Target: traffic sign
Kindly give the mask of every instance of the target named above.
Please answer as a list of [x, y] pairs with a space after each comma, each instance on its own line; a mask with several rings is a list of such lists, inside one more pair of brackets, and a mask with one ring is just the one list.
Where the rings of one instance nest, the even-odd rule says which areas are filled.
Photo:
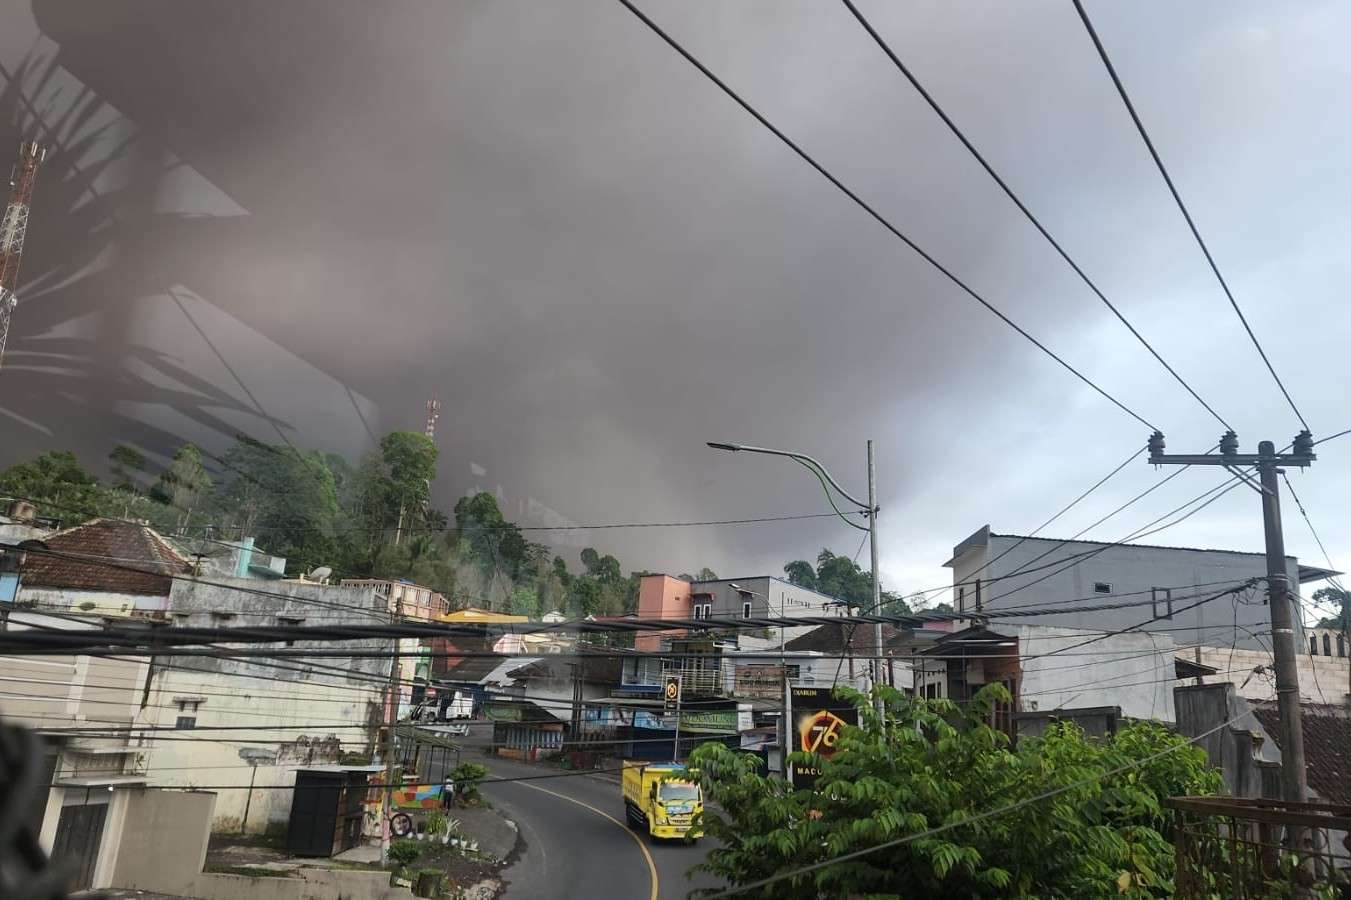
[[665, 713], [670, 714], [678, 710], [681, 698], [681, 678], [677, 675], [669, 675], [664, 678], [663, 698]]

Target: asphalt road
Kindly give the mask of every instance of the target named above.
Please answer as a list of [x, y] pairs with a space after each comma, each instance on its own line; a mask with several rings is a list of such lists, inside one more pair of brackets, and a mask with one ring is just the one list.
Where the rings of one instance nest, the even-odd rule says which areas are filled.
[[[697, 887], [715, 887], [719, 882], [704, 872], [687, 879], [688, 869], [704, 859], [711, 844], [706, 838], [692, 847], [681, 842], [652, 843], [646, 836], [626, 826], [619, 784], [593, 776], [569, 774], [563, 777], [485, 784], [482, 790], [487, 799], [520, 827], [525, 851], [504, 873], [507, 898], [614, 898], [624, 900], [678, 900]], [[465, 758], [488, 766], [494, 778], [551, 775], [559, 770], [473, 754]]]
[[[525, 841], [525, 852], [504, 874], [507, 898], [580, 898], [609, 897], [639, 900], [677, 900], [696, 887], [714, 887], [719, 882], [702, 872], [693, 881], [686, 877], [688, 869], [704, 859], [710, 845], [706, 839], [691, 847], [681, 842], [654, 843], [624, 823], [624, 809], [619, 784], [584, 775], [486, 785], [484, 791], [492, 803], [520, 825]], [[495, 777], [545, 774], [550, 770], [493, 759], [488, 764]]]

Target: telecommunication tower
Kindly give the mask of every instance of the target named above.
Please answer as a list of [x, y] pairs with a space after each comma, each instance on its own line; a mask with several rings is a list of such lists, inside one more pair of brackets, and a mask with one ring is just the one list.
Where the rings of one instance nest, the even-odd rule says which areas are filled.
[[4, 364], [3, 357], [13, 312], [17, 304], [16, 292], [19, 268], [28, 224], [31, 200], [39, 168], [45, 157], [46, 150], [34, 142], [20, 143], [18, 160], [11, 172], [9, 201], [0, 225], [0, 365]]
[[439, 401], [435, 399], [427, 400], [427, 415], [424, 433], [427, 438], [434, 440], [435, 425], [439, 415]]

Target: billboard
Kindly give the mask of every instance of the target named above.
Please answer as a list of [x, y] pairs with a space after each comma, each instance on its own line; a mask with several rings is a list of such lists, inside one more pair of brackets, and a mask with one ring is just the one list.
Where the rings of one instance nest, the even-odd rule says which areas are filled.
[[[845, 726], [857, 724], [857, 710], [853, 705], [833, 697], [831, 688], [793, 687], [791, 691], [791, 706], [789, 752], [814, 752], [823, 757], [832, 756]], [[792, 762], [789, 766], [789, 778], [795, 788], [810, 788], [820, 774], [820, 769]]]

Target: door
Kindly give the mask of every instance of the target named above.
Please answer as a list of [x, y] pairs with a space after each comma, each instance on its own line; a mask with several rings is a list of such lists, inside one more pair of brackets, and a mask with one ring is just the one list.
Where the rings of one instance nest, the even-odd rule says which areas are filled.
[[64, 866], [71, 873], [69, 887], [70, 892], [91, 888], [106, 816], [107, 804], [66, 806], [62, 808], [58, 823], [52, 854], [52, 860]]
[[341, 776], [324, 773], [298, 772], [292, 803], [287, 840], [287, 850], [295, 855], [328, 857], [333, 854], [342, 791]]

